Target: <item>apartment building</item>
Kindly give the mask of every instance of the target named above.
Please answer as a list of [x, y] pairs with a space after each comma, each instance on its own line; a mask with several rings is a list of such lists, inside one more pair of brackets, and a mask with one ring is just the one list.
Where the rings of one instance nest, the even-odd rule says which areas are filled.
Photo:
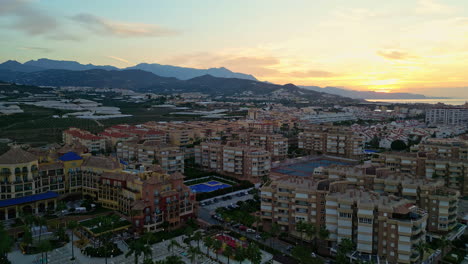
[[226, 145], [219, 142], [204, 142], [195, 147], [195, 162], [205, 168], [243, 179], [247, 179], [255, 182], [260, 181], [263, 176], [268, 176], [271, 168], [271, 154], [263, 149], [242, 144], [238, 142], [228, 142]]
[[288, 150], [288, 139], [282, 135], [276, 134], [267, 134], [244, 132], [232, 132], [233, 137], [237, 137], [241, 142], [247, 145], [254, 147], [258, 147], [263, 149], [271, 153], [273, 161], [283, 160], [287, 158]]
[[349, 127], [345, 127], [322, 125], [309, 125], [304, 127], [304, 132], [299, 133], [298, 138], [298, 147], [312, 153], [318, 153], [342, 156], [348, 158], [360, 158], [363, 154], [363, 150], [364, 138], [355, 134]]
[[344, 191], [347, 186], [347, 182], [335, 182], [331, 180], [314, 179], [313, 177], [282, 177], [268, 182], [262, 186], [260, 190], [261, 204], [261, 215], [262, 221], [268, 229], [272, 223], [277, 223], [283, 232], [287, 232], [291, 235], [297, 238], [302, 237], [296, 229], [296, 224], [300, 222], [305, 222], [314, 224], [317, 229], [326, 225], [325, 210], [326, 195], [333, 191]]
[[439, 158], [448, 159], [455, 159], [468, 160], [468, 140], [458, 139], [437, 139], [433, 138], [435, 139], [430, 139], [413, 147], [411, 151], [420, 152], [428, 152], [435, 153]]
[[121, 133], [120, 141], [139, 140], [149, 140], [158, 141], [162, 143], [167, 143], [167, 136], [165, 132], [158, 130], [144, 127], [139, 125], [137, 126], [125, 124], [119, 124], [121, 125], [116, 125], [108, 128], [103, 131], [104, 135], [108, 133], [112, 135], [116, 133]]
[[436, 108], [430, 109], [426, 111], [426, 117], [425, 119], [426, 123], [431, 124], [458, 125], [468, 125], [468, 108], [464, 107], [444, 107], [442, 108]]
[[336, 246], [341, 240], [345, 238], [349, 239], [355, 243], [358, 252], [376, 255], [386, 258], [391, 263], [416, 263], [421, 257], [416, 247], [418, 243], [425, 241], [426, 227], [428, 217], [426, 212], [409, 202], [408, 200], [394, 196], [383, 196], [373, 192], [352, 189], [341, 192], [334, 192], [327, 195], [326, 200], [326, 226], [330, 233], [330, 239], [332, 246]]
[[[438, 179], [416, 178], [409, 174], [396, 173], [385, 167], [366, 166], [353, 167], [345, 166], [332, 166], [325, 168], [322, 174], [329, 179], [338, 180], [347, 180], [349, 188], [361, 188], [384, 195], [392, 195], [403, 198], [425, 210], [428, 212], [428, 231], [435, 233], [447, 233], [453, 229], [458, 210], [458, 199], [460, 194], [457, 190], [446, 188], [445, 183], [443, 179]], [[447, 205], [447, 208], [439, 208], [439, 204]], [[447, 222], [450, 217], [451, 223]], [[444, 222], [438, 223], [439, 219]], [[450, 208], [450, 212], [446, 211]]]
[[[0, 157], [0, 186], [1, 190], [0, 203], [0, 220], [16, 219], [22, 213], [43, 213], [49, 210], [55, 210], [58, 199], [63, 198], [70, 193], [78, 193], [94, 200], [104, 207], [118, 211], [126, 215], [138, 230], [161, 231], [164, 222], [169, 223], [169, 228], [177, 227], [187, 220], [196, 216], [196, 205], [195, 196], [183, 182], [183, 175], [179, 173], [169, 175], [156, 165], [147, 166], [144, 171], [130, 173], [123, 170], [122, 165], [114, 158], [102, 156], [79, 155], [73, 152], [69, 152], [56, 156], [57, 152], [42, 153], [40, 157], [14, 146], [13, 148]], [[40, 153], [34, 149], [33, 153]]]
[[468, 195], [468, 160], [452, 159], [441, 159], [434, 157], [435, 158], [428, 159], [425, 163], [425, 177], [444, 180], [447, 187], [460, 191], [461, 195], [465, 196]]
[[157, 164], [161, 166], [166, 172], [171, 174], [177, 172], [184, 173], [184, 152], [178, 146], [166, 144], [161, 144], [160, 141], [147, 140], [141, 143], [133, 142], [119, 142], [116, 147], [117, 157], [124, 161], [131, 163], [136, 163], [144, 165]]
[[63, 132], [63, 139], [64, 143], [70, 145], [74, 144], [74, 142], [80, 142], [83, 146], [87, 147], [90, 152], [98, 152], [106, 150], [106, 139], [103, 137], [95, 135], [87, 131], [76, 128], [71, 127]]
[[417, 177], [424, 177], [425, 173], [425, 168], [426, 160], [435, 156], [430, 153], [420, 152], [416, 153], [398, 152], [385, 152], [383, 153], [375, 154], [372, 159], [372, 163], [378, 166], [383, 166], [389, 169], [393, 172], [407, 173], [413, 175]]

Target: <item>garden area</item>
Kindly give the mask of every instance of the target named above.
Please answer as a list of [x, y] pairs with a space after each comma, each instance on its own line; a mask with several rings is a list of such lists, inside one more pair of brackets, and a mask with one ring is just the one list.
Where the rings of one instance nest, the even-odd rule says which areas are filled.
[[80, 225], [86, 230], [94, 236], [99, 236], [105, 233], [110, 232], [116, 232], [127, 229], [131, 226], [131, 223], [125, 219], [124, 219], [119, 216], [114, 214], [110, 214], [110, 215], [93, 218], [80, 222]]

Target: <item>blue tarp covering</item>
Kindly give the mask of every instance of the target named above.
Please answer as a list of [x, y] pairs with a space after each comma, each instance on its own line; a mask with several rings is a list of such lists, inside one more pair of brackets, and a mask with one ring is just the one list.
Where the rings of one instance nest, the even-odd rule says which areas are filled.
[[16, 205], [33, 202], [43, 200], [54, 198], [58, 197], [59, 195], [55, 192], [49, 191], [49, 192], [22, 197], [4, 200], [0, 200], [0, 208], [3, 207], [11, 206]]
[[76, 153], [74, 152], [69, 152], [65, 154], [60, 157], [59, 160], [64, 161], [68, 161], [79, 160], [84, 159]]

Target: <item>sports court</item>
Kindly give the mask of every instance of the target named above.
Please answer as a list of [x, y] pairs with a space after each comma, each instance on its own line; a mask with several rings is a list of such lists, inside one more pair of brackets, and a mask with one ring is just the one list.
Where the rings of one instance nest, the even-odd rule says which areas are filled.
[[199, 193], [211, 192], [216, 190], [231, 187], [231, 185], [219, 182], [220, 181], [211, 180], [210, 181], [189, 186], [192, 191], [192, 192]]
[[286, 165], [273, 169], [272, 171], [277, 173], [286, 174], [294, 176], [302, 176], [300, 177], [308, 176], [313, 174], [315, 168], [322, 167], [326, 167], [332, 165], [351, 165], [354, 163], [344, 161], [325, 159], [316, 159], [308, 161], [292, 164]]

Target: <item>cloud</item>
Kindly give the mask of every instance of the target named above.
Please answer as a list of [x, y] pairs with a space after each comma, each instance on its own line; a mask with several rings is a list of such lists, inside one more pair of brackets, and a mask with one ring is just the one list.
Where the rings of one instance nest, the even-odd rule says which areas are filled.
[[127, 64], [131, 64], [131, 62], [125, 59], [115, 56], [109, 56], [111, 55], [105, 57], [122, 62], [126, 63]]
[[301, 72], [299, 71], [289, 72], [288, 75], [293, 77], [304, 78], [327, 78], [339, 76], [339, 74], [333, 73], [328, 71], [318, 70], [308, 70], [310, 71]]
[[233, 71], [251, 74], [255, 76], [267, 76], [277, 74], [280, 72], [275, 68], [280, 64], [280, 60], [278, 58], [271, 56], [249, 56], [233, 54], [216, 54], [205, 52], [196, 53], [186, 54], [171, 57], [163, 60], [163, 63], [188, 67], [202, 68], [221, 67], [225, 67]]
[[417, 14], [451, 14], [455, 12], [457, 10], [453, 7], [448, 5], [441, 4], [434, 0], [419, 0], [417, 4], [416, 11]]
[[72, 35], [68, 33], [64, 33], [60, 28], [60, 24], [56, 18], [48, 14], [42, 10], [34, 6], [33, 1], [27, 0], [2, 0], [0, 6], [0, 16], [8, 17], [10, 21], [6, 24], [0, 26], [12, 30], [10, 29], [16, 30], [31, 36], [44, 36], [53, 39], [60, 39], [77, 40], [76, 37], [71, 38]]
[[386, 59], [393, 60], [406, 60], [411, 59], [416, 57], [410, 54], [405, 51], [395, 50], [379, 50], [376, 54]]
[[137, 23], [116, 21], [107, 19], [90, 14], [86, 13], [82, 13], [71, 17], [72, 20], [79, 23], [87, 29], [95, 33], [109, 35], [117, 37], [162, 37], [176, 35], [180, 33], [177, 31], [159, 26], [151, 24]]
[[41, 47], [18, 47], [20, 48], [16, 48], [20, 50], [33, 51], [37, 51], [45, 53], [48, 53], [52, 51], [52, 49]]

